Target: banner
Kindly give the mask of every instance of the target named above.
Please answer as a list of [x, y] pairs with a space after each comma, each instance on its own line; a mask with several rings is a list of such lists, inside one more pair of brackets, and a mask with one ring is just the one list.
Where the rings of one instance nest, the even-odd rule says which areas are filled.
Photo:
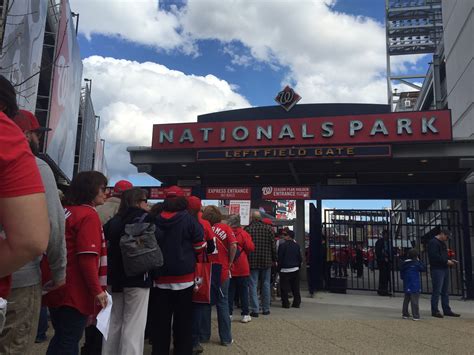
[[101, 139], [100, 134], [97, 132], [96, 136], [95, 145], [92, 146], [95, 147], [94, 151], [94, 159], [93, 170], [98, 171], [104, 173], [105, 163], [104, 151], [105, 149], [105, 141]]
[[81, 96], [80, 115], [82, 122], [81, 127], [80, 148], [78, 166], [78, 172], [92, 170], [94, 162], [94, 153], [97, 148], [95, 143], [96, 137], [96, 119], [89, 88], [87, 86], [83, 91], [83, 95]]
[[452, 141], [451, 114], [449, 110], [402, 112], [379, 114], [299, 118], [273, 119], [264, 119], [248, 121], [228, 121], [170, 124], [156, 124], [153, 128], [152, 149], [197, 149], [216, 148], [220, 149], [231, 148], [251, 148], [287, 146], [296, 147], [321, 145], [326, 146], [371, 144], [411, 143], [415, 142]]
[[[148, 198], [151, 199], [165, 199], [165, 192], [166, 188], [164, 187], [160, 187], [156, 188], [150, 188]], [[188, 197], [192, 195], [192, 188], [186, 187], [181, 187], [181, 188], [184, 192], [185, 197]]]
[[268, 186], [270, 187], [262, 187], [262, 199], [275, 200], [279, 200], [279, 199], [283, 200], [306, 199], [311, 199], [311, 187], [283, 187], [279, 186], [275, 187]]
[[53, 81], [51, 91], [51, 100], [48, 124], [48, 127], [52, 129], [47, 136], [47, 147], [46, 152], [68, 178], [72, 178], [74, 162], [80, 96], [82, 73], [83, 68], [76, 36], [74, 23], [71, 14], [69, 3], [67, 0], [61, 0], [61, 5], [59, 27], [56, 39], [56, 51], [54, 60], [53, 77]]
[[251, 200], [251, 188], [247, 187], [208, 187], [206, 190], [206, 199], [217, 200], [228, 199], [232, 199]]
[[250, 224], [250, 222], [251, 200], [231, 200], [229, 204], [229, 215], [236, 214], [240, 215], [241, 221], [241, 226], [245, 226]]
[[3, 2], [4, 11], [8, 6], [8, 12], [6, 16], [2, 51], [0, 59], [0, 74], [6, 77], [15, 87], [18, 94], [17, 98], [18, 106], [35, 114], [40, 70], [43, 50], [44, 35], [47, 13], [48, 0], [24, 0], [18, 1]]

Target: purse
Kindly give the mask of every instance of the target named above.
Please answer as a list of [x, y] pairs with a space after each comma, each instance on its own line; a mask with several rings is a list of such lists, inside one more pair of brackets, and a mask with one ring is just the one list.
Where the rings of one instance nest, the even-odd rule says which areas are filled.
[[194, 286], [193, 291], [192, 300], [194, 303], [215, 304], [216, 296], [220, 290], [220, 282], [222, 267], [220, 264], [209, 262], [206, 253], [204, 253], [202, 260], [197, 262], [195, 268]]

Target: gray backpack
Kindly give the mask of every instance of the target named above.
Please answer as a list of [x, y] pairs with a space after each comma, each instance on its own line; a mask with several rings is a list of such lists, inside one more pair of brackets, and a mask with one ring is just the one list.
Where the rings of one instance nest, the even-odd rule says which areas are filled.
[[120, 239], [120, 246], [124, 268], [126, 276], [136, 276], [155, 270], [163, 265], [164, 261], [162, 252], [157, 242], [155, 235], [155, 224], [142, 222], [148, 216], [146, 212], [136, 223], [126, 224], [124, 229], [125, 233]]

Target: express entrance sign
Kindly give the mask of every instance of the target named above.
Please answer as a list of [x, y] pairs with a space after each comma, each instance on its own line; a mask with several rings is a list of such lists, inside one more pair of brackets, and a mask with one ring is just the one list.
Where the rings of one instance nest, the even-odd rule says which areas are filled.
[[152, 149], [159, 149], [163, 150], [217, 148], [251, 147], [301, 146], [318, 145], [346, 145], [415, 142], [452, 141], [451, 116], [449, 110], [433, 111], [403, 112], [348, 116], [296, 118], [267, 120], [207, 122], [203, 123], [163, 124], [154, 125], [153, 132]]

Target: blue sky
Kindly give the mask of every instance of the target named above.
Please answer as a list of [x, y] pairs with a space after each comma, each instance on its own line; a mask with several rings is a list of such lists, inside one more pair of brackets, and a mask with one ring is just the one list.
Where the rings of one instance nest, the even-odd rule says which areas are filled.
[[[84, 76], [93, 80], [92, 94], [96, 112], [101, 116], [102, 136], [106, 141], [106, 155], [112, 183], [121, 178], [127, 178], [140, 185], [156, 184], [155, 180], [140, 174], [128, 163], [127, 146], [150, 146], [151, 128], [154, 123], [164, 123], [194, 121], [199, 114], [252, 106], [274, 105], [275, 94], [288, 83], [303, 97], [301, 103], [338, 102], [386, 103], [385, 57], [384, 0], [288, 0], [268, 1], [246, 0], [183, 0], [179, 1], [133, 0], [110, 1], [70, 0], [72, 10], [80, 13], [79, 42], [84, 63]], [[396, 58], [392, 65], [399, 73], [415, 72], [424, 73], [429, 58], [410, 57], [405, 59]], [[333, 203], [335, 207], [347, 208], [348, 204]], [[376, 201], [375, 206], [387, 205], [382, 201]]]

